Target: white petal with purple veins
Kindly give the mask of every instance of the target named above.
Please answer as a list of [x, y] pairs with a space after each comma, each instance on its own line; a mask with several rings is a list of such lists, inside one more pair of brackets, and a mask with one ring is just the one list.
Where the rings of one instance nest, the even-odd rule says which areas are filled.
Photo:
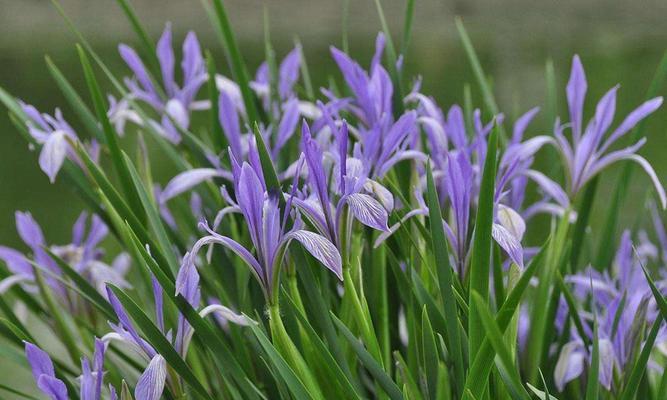
[[387, 221], [388, 217], [387, 212], [383, 206], [376, 200], [367, 194], [355, 193], [348, 196], [346, 199], [347, 204], [354, 217], [364, 224], [372, 228], [382, 231], [388, 231]]
[[581, 342], [573, 341], [564, 345], [559, 356], [554, 373], [554, 381], [559, 391], [562, 391], [567, 383], [581, 375], [584, 368], [584, 354]]
[[291, 232], [285, 236], [284, 240], [288, 240], [295, 239], [301, 243], [305, 249], [326, 267], [336, 274], [337, 277], [342, 281], [342, 262], [340, 254], [334, 245], [324, 237], [313, 232], [301, 230]]
[[42, 148], [39, 158], [39, 164], [41, 169], [46, 173], [49, 178], [51, 183], [55, 182], [55, 178], [63, 163], [66, 157], [67, 146], [66, 135], [65, 131], [54, 131], [47, 139]]
[[492, 226], [492, 237], [509, 256], [512, 261], [520, 267], [523, 268], [523, 249], [519, 240], [509, 231], [500, 224], [494, 223]]
[[162, 394], [165, 384], [167, 372], [166, 369], [166, 362], [164, 358], [158, 354], [151, 360], [148, 366], [140, 377], [135, 389], [134, 395], [137, 400], [159, 400]]

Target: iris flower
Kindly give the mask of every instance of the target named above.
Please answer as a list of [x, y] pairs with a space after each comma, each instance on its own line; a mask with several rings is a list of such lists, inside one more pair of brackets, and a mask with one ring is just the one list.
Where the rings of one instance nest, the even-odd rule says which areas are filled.
[[[294, 239], [301, 243], [304, 248], [326, 267], [342, 279], [341, 255], [330, 240], [321, 235], [300, 228], [301, 222], [297, 219], [292, 228], [287, 231], [287, 226], [293, 195], [289, 197], [285, 209], [282, 214], [279, 205], [279, 198], [282, 194], [267, 190], [262, 171], [257, 158], [251, 157], [252, 164], [244, 162], [240, 165], [230, 149], [230, 156], [234, 177], [235, 201], [227, 196], [227, 201], [231, 204], [227, 211], [241, 214], [246, 222], [255, 254], [233, 239], [216, 233], [205, 223], [200, 224], [209, 234], [198, 240], [189, 253], [184, 258], [181, 268], [184, 274], [195, 267], [195, 256], [204, 245], [219, 244], [235, 253], [249, 266], [251, 271], [262, 287], [267, 300], [272, 301], [277, 288], [280, 269], [289, 243]], [[183, 290], [183, 285], [177, 285], [177, 294]]]

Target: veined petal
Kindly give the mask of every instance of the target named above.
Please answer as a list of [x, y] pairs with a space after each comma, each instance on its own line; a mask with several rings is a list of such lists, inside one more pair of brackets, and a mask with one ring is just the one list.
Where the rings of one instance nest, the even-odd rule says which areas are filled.
[[295, 239], [301, 243], [305, 249], [326, 267], [330, 270], [335, 273], [338, 278], [342, 281], [342, 262], [341, 257], [337, 249], [329, 240], [322, 236], [313, 232], [302, 230], [297, 230], [289, 233], [282, 239], [286, 242], [292, 239]]
[[522, 240], [524, 234], [526, 229], [526, 225], [524, 219], [514, 209], [498, 203], [496, 217], [501, 225], [516, 237], [519, 241]]
[[372, 228], [382, 231], [388, 231], [387, 221], [388, 217], [386, 209], [376, 200], [372, 197], [368, 195], [360, 193], [354, 193], [344, 198], [347, 204], [354, 217], [364, 224]]
[[186, 171], [177, 175], [169, 181], [165, 188], [162, 192], [159, 199], [160, 203], [164, 203], [174, 197], [193, 188], [195, 186], [214, 177], [220, 177], [221, 173], [217, 170], [212, 168], [199, 168]]
[[166, 367], [166, 360], [159, 354], [153, 357], [148, 366], [140, 377], [135, 389], [134, 395], [137, 400], [159, 400], [162, 394], [165, 385], [167, 372]]
[[47, 175], [51, 183], [54, 182], [57, 174], [65, 160], [67, 152], [66, 132], [58, 130], [51, 133], [44, 144], [39, 156], [39, 163], [40, 167]]
[[608, 390], [610, 390], [613, 377], [613, 370], [616, 363], [616, 358], [614, 354], [613, 343], [608, 339], [599, 339], [599, 350], [600, 354], [599, 361], [600, 365], [599, 374], [599, 382]]
[[492, 236], [499, 245], [509, 256], [511, 260], [521, 268], [523, 268], [523, 249], [519, 240], [503, 226], [494, 222], [492, 228]]
[[394, 198], [392, 193], [385, 187], [376, 181], [368, 178], [364, 184], [364, 189], [368, 192], [374, 194], [376, 198], [383, 206], [387, 211], [392, 211], [394, 208]]

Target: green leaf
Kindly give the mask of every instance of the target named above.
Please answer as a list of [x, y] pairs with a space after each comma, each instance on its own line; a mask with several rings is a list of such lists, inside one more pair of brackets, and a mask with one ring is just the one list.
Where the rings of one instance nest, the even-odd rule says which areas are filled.
[[422, 352], [423, 360], [422, 367], [425, 373], [428, 392], [432, 400], [436, 399], [438, 387], [438, 373], [439, 363], [437, 347], [436, 345], [434, 332], [428, 317], [428, 313], [426, 307], [423, 307], [422, 312]]
[[541, 400], [558, 400], [557, 398], [549, 394], [548, 392], [542, 391], [537, 388], [529, 383], [527, 383], [528, 388]]
[[388, 396], [393, 400], [399, 400], [403, 399], [403, 395], [401, 391], [391, 378], [390, 376], [385, 373], [382, 367], [366, 349], [364, 346], [345, 325], [332, 313], [332, 317], [333, 321], [353, 349], [360, 361], [368, 371], [375, 379]]
[[[496, 173], [496, 162], [498, 131], [496, 124], [489, 137], [481, 184], [472, 243], [472, 254], [469, 269], [470, 289], [470, 297], [474, 291], [478, 292], [484, 301], [488, 303], [489, 295], [489, 278], [492, 241], [491, 232], [494, 213], [494, 196]], [[469, 353], [470, 359], [474, 359], [483, 339], [483, 329], [475, 305], [469, 297], [470, 314], [468, 319]]]
[[149, 59], [150, 64], [153, 71], [159, 71], [160, 67], [159, 62], [157, 58], [155, 46], [153, 42], [142, 25], [132, 6], [128, 0], [116, 0], [116, 1], [123, 11], [136, 34], [139, 37], [143, 52]]
[[272, 366], [276, 369], [296, 398], [301, 399], [313, 399], [313, 397], [285, 360], [276, 349], [267, 337], [265, 333], [258, 326], [252, 325], [250, 327], [255, 335], [264, 351], [267, 355]]
[[450, 348], [448, 350], [453, 361], [456, 385], [454, 386], [460, 391], [463, 386], [465, 373], [464, 369], [463, 354], [458, 328], [459, 323], [455, 297], [452, 287], [452, 269], [449, 262], [449, 257], [447, 249], [447, 242], [442, 221], [442, 216], [440, 208], [440, 203], [429, 163], [427, 167], [427, 191], [431, 239], [431, 245], [435, 260], [441, 297], [444, 307], [444, 315], [446, 326], [446, 338]]
[[361, 398], [362, 396], [352, 384], [339, 364], [327, 348], [325, 344], [320, 338], [308, 320], [299, 309], [290, 296], [286, 293], [284, 293], [286, 299], [287, 299], [292, 311], [297, 318], [301, 326], [308, 336], [310, 343], [315, 346], [311, 350], [320, 360], [320, 364], [326, 371], [331, 380], [332, 378], [344, 394], [344, 398]]
[[597, 176], [588, 183], [585, 191], [577, 214], [577, 218], [572, 235], [572, 247], [570, 257], [570, 261], [571, 271], [578, 271], [578, 262], [582, 247], [585, 241], [585, 235], [597, 190], [599, 176]]
[[51, 75], [63, 94], [86, 128], [86, 130], [96, 137], [102, 143], [106, 143], [106, 140], [99, 128], [98, 123], [94, 115], [86, 105], [76, 91], [58, 68], [48, 56], [45, 58], [47, 65], [47, 67]]
[[228, 142], [221, 125], [219, 121], [219, 109], [218, 105], [219, 97], [219, 92], [215, 81], [216, 69], [214, 59], [210, 51], [206, 51], [206, 61], [209, 78], [207, 85], [209, 100], [211, 105], [210, 112], [211, 135], [214, 143], [215, 143], [217, 152], [225, 151]]
[[480, 320], [488, 338], [498, 357], [496, 364], [499, 368], [500, 373], [508, 388], [511, 393], [513, 398], [529, 399], [530, 397], [521, 383], [521, 379], [516, 366], [513, 362], [513, 358], [506, 346], [503, 337], [503, 333], [494, 319], [485, 300], [476, 291], [472, 291], [471, 298], [472, 304], [474, 304], [479, 313]]
[[386, 41], [386, 46], [385, 51], [388, 70], [392, 80], [393, 88], [393, 96], [392, 101], [394, 111], [399, 115], [403, 112], [404, 108], [403, 101], [403, 94], [401, 77], [397, 67], [397, 56], [390, 29], [385, 18], [384, 12], [381, 4], [381, 0], [374, 0]]
[[[513, 317], [519, 305], [525, 291], [528, 287], [532, 278], [535, 274], [539, 267], [544, 267], [543, 262], [551, 241], [547, 240], [543, 245], [538, 253], [533, 257], [514, 287], [510, 292], [505, 300], [502, 304], [496, 316], [496, 322], [500, 330], [504, 332], [507, 328]], [[481, 398], [485, 389], [485, 382], [488, 382], [488, 378], [495, 354], [495, 351], [486, 337], [471, 364], [466, 381], [465, 388], [476, 398]]]
[[412, 27], [414, 18], [414, 14], [415, 0], [407, 0], [406, 5], [403, 31], [403, 35], [401, 47], [401, 53], [404, 57], [407, 53], [408, 48], [410, 41], [412, 31]]
[[588, 372], [585, 400], [598, 400], [599, 392], [599, 378], [600, 360], [599, 347], [598, 328], [597, 315], [594, 315], [593, 347], [592, 351], [590, 368]]
[[134, 209], [139, 209], [140, 204], [136, 193], [131, 183], [129, 173], [122, 160], [121, 150], [119, 146], [116, 133], [113, 129], [107, 115], [107, 107], [103, 96], [86, 53], [81, 46], [77, 46], [77, 48], [87, 84], [94, 104], [94, 108], [98, 119], [101, 123], [106, 143], [109, 149], [113, 165], [119, 178], [129, 204]]
[[[218, 29], [223, 45], [227, 52], [233, 76], [240, 89], [250, 125], [259, 121], [259, 116], [255, 101], [255, 97], [250, 87], [248, 75], [245, 64], [240, 52], [224, 5], [222, 0], [212, 0], [214, 10]], [[207, 0], [202, 0], [207, 4]]]
[[39, 400], [39, 399], [26, 393], [19, 390], [6, 385], [0, 383], [0, 390], [3, 390], [21, 398], [23, 398], [31, 400]]
[[103, 296], [84, 278], [60, 257], [51, 251], [48, 247], [44, 247], [44, 249], [68, 278], [70, 278], [88, 300], [99, 310], [105, 314], [108, 319], [112, 320], [116, 320], [116, 316], [111, 306]]
[[[460, 37], [467, 57], [473, 70], [474, 75], [481, 90], [485, 104], [493, 116], [498, 115], [500, 111], [483, 69], [475, 51], [471, 41], [464, 26], [461, 18], [457, 17], [455, 21], [456, 27]], [[499, 132], [499, 138], [501, 143], [505, 143], [507, 136], [502, 126], [498, 126]]]
[[119, 288], [111, 284], [107, 284], [108, 286], [118, 298], [130, 317], [133, 319], [136, 325], [144, 335], [147, 341], [155, 348], [158, 353], [164, 357], [170, 367], [183, 378], [186, 383], [202, 397], [212, 400], [212, 398], [201, 383], [195, 376], [190, 368], [176, 351], [164, 335], [159, 329], [133, 300]]
[[650, 332], [644, 343], [643, 347], [633, 366], [625, 388], [619, 399], [622, 400], [630, 400], [634, 399], [647, 367], [650, 355], [652, 351], [663, 320], [667, 320], [667, 301], [656, 286], [645, 267], [642, 265], [642, 269], [652, 292], [653, 296], [656, 301], [660, 313], [654, 322]]

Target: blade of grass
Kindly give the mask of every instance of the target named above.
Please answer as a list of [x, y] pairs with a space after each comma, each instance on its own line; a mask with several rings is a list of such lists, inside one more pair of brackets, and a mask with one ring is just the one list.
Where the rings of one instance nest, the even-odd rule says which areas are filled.
[[153, 42], [142, 25], [134, 9], [128, 0], [116, 0], [116, 1], [123, 11], [140, 41], [144, 54], [148, 57], [152, 71], [160, 71], [160, 66], [157, 58], [155, 46]]
[[512, 355], [505, 344], [502, 331], [499, 327], [492, 315], [484, 298], [477, 292], [472, 290], [471, 300], [479, 312], [479, 316], [487, 338], [494, 349], [498, 357], [496, 363], [502, 378], [511, 394], [514, 399], [529, 399], [530, 397], [521, 383], [521, 379], [518, 372], [518, 368], [514, 364]]
[[422, 367], [425, 372], [427, 390], [431, 400], [436, 400], [436, 398], [438, 387], [438, 374], [439, 364], [438, 353], [436, 345], [434, 332], [428, 316], [428, 313], [425, 305], [422, 309], [422, 324], [421, 328], [422, 334], [422, 350], [423, 358]]
[[[532, 278], [535, 274], [539, 267], [543, 267], [543, 262], [550, 244], [550, 239], [543, 244], [537, 255], [533, 257], [514, 287], [507, 296], [505, 302], [503, 302], [496, 316], [496, 322], [499, 328], [503, 332], [506, 330], [514, 315], [519, 305], [525, 291], [528, 287]], [[465, 385], [465, 389], [469, 391], [476, 398], [481, 398], [485, 389], [484, 382], [487, 382], [495, 354], [495, 352], [488, 339], [485, 338], [480, 348], [469, 369]]]
[[276, 369], [294, 395], [299, 399], [313, 399], [313, 397], [285, 360], [275, 348], [266, 335], [258, 326], [253, 325], [249, 326], [255, 335], [264, 351], [268, 356], [272, 366]]
[[259, 115], [257, 110], [255, 97], [250, 87], [246, 66], [239, 49], [224, 5], [222, 0], [211, 0], [217, 20], [217, 27], [223, 41], [223, 45], [227, 52], [233, 76], [239, 87], [244, 103], [249, 122], [252, 124], [259, 121]]
[[388, 396], [393, 400], [400, 400], [404, 398], [401, 391], [391, 378], [390, 376], [385, 373], [382, 367], [365, 348], [362, 342], [359, 341], [344, 323], [337, 318], [332, 312], [331, 315], [334, 323], [350, 345], [363, 365], [378, 383]]
[[[493, 220], [494, 196], [496, 172], [496, 158], [498, 142], [498, 130], [496, 125], [489, 137], [481, 184], [472, 243], [472, 255], [469, 269], [470, 287], [470, 297], [475, 290], [481, 295], [483, 300], [488, 304], [489, 294], [489, 286], [491, 251], [492, 244], [491, 231]], [[483, 340], [483, 328], [476, 308], [471, 297], [469, 299], [470, 313], [468, 321], [469, 351], [469, 358], [473, 360]]]
[[106, 143], [109, 149], [112, 161], [129, 204], [134, 209], [139, 210], [140, 203], [137, 194], [133, 189], [128, 171], [122, 160], [121, 150], [117, 140], [117, 136], [111, 125], [106, 113], [107, 108], [101, 91], [89, 60], [81, 45], [76, 47], [79, 54], [80, 61], [82, 65], [85, 77], [98, 119], [101, 123]]
[[[456, 27], [462, 42], [467, 58], [471, 65], [473, 72], [481, 91], [486, 106], [494, 117], [499, 114], [499, 109], [496, 101], [480, 62], [475, 51], [471, 41], [464, 26], [461, 18], [457, 17], [455, 21]], [[503, 127], [499, 125], [499, 139], [501, 144], [505, 143], [507, 139], [507, 136]]]
[[64, 96], [78, 116], [88, 132], [96, 137], [102, 143], [106, 143], [106, 140], [102, 132], [100, 131], [97, 120], [93, 114], [83, 101], [79, 95], [62, 73], [58, 67], [54, 64], [50, 57], [46, 56], [45, 59], [49, 72]]
[[599, 344], [597, 315], [594, 315], [594, 321], [593, 344], [590, 368], [588, 373], [586, 389], [586, 400], [598, 400], [599, 392], [599, 381], [598, 381], [600, 365]]
[[111, 284], [107, 284], [136, 324], [143, 333], [148, 342], [164, 357], [170, 367], [183, 378], [188, 385], [201, 396], [207, 399], [213, 400], [202, 384], [195, 376], [190, 368], [180, 356], [159, 329], [133, 300], [124, 292], [119, 288]]
[[381, 4], [381, 0], [375, 0], [376, 9], [380, 20], [382, 29], [384, 33], [386, 41], [386, 47], [385, 51], [387, 64], [392, 81], [394, 91], [392, 100], [394, 112], [399, 115], [404, 111], [403, 98], [402, 79], [399, 71], [397, 67], [397, 56], [390, 29], [386, 20], [383, 9]]
[[450, 348], [448, 349], [454, 364], [455, 386], [459, 394], [463, 386], [465, 373], [464, 369], [463, 352], [459, 336], [456, 303], [452, 286], [452, 269], [450, 265], [440, 207], [440, 203], [429, 163], [427, 167], [427, 191], [431, 239], [431, 244], [435, 260], [441, 298], [443, 303], [446, 326], [446, 334]]

